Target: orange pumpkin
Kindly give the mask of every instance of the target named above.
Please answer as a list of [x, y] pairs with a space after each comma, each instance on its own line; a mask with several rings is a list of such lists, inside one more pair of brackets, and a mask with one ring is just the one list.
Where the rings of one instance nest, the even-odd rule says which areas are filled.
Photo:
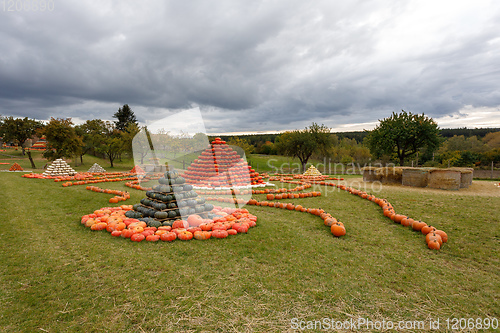
[[201, 231], [195, 231], [193, 235], [194, 238], [198, 240], [206, 240], [210, 238], [212, 234], [212, 232], [208, 231], [203, 231], [199, 230]]
[[189, 226], [196, 227], [200, 226], [203, 222], [203, 218], [201, 216], [194, 214], [192, 215], [191, 215], [187, 218], [187, 222]]
[[193, 234], [190, 232], [186, 230], [185, 231], [181, 231], [177, 236], [179, 239], [184, 241], [191, 240], [193, 238]]
[[435, 232], [437, 229], [429, 225], [424, 226], [421, 230], [422, 234], [426, 235], [430, 232]]
[[145, 236], [143, 234], [139, 233], [135, 233], [130, 237], [132, 241], [136, 242], [140, 242], [145, 239]]
[[111, 235], [115, 237], [121, 236], [122, 231], [116, 230], [115, 230], [111, 232]]
[[124, 229], [121, 234], [122, 237], [125, 238], [130, 238], [134, 233], [134, 231], [130, 229]]
[[174, 241], [177, 237], [176, 233], [174, 232], [168, 231], [170, 232], [165, 233], [159, 236], [162, 241], [170, 241], [168, 242]]
[[231, 228], [231, 229], [226, 230], [229, 236], [230, 235], [236, 235], [238, 232], [234, 229]]
[[333, 224], [332, 224], [331, 228], [331, 232], [334, 236], [338, 237], [343, 236], [346, 234], [346, 231], [344, 226], [338, 222]]
[[434, 232], [431, 232], [426, 235], [426, 242], [429, 243], [430, 241], [435, 239], [436, 240], [440, 243], [441, 246], [442, 242], [442, 239], [440, 235]]
[[337, 223], [337, 220], [335, 218], [331, 217], [332, 218], [328, 218], [324, 220], [324, 224], [329, 227], [330, 227], [335, 223]]
[[215, 230], [213, 231], [212, 232], [212, 237], [221, 239], [222, 238], [226, 238], [228, 236], [228, 232], [225, 230]]
[[435, 233], [439, 235], [441, 238], [443, 243], [446, 243], [448, 241], [448, 237], [446, 233], [444, 231], [440, 230], [436, 230]]
[[424, 222], [420, 221], [416, 221], [414, 222], [413, 222], [412, 226], [413, 230], [417, 231], [421, 231], [422, 228], [428, 225]]
[[151, 235], [146, 236], [146, 241], [156, 242], [157, 241], [160, 239], [160, 235], [151, 234]]
[[187, 229], [189, 227], [189, 223], [187, 221], [183, 220], [175, 220], [172, 225], [172, 229]]
[[439, 250], [441, 246], [441, 244], [435, 239], [433, 239], [426, 244], [428, 244], [428, 248], [430, 249]]

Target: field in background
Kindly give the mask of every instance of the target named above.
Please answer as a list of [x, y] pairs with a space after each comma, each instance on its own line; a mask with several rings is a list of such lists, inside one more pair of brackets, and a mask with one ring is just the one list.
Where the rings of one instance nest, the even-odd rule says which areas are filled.
[[[297, 158], [293, 158], [277, 155], [264, 155], [253, 154], [245, 157], [251, 166], [259, 172], [274, 173], [299, 173], [300, 162]], [[82, 166], [78, 158], [76, 165], [74, 160], [70, 159], [68, 160], [70, 164], [76, 171], [83, 172], [87, 171], [94, 163], [97, 163], [110, 172], [119, 171], [127, 171], [133, 168], [134, 164], [133, 158], [129, 157], [125, 154], [122, 158], [114, 161], [114, 168], [110, 167], [109, 160], [100, 158], [90, 155], [84, 155]], [[338, 163], [334, 163], [327, 160], [310, 159], [306, 166], [315, 165], [322, 174], [350, 176], [360, 174], [359, 169], [365, 165], [345, 165]], [[32, 170], [30, 163], [27, 156], [23, 157], [20, 150], [16, 151], [11, 148], [6, 151], [0, 151], [0, 162], [9, 163], [11, 165], [4, 165], [0, 164], [0, 170], [7, 170], [15, 161], [19, 164], [26, 170]], [[170, 153], [165, 156], [160, 154], [162, 164], [168, 160], [169, 165], [181, 170], [187, 168], [192, 161], [198, 157], [199, 153], [193, 153], [184, 155], [178, 154], [174, 155]], [[496, 170], [492, 172], [488, 170], [475, 170], [474, 179], [481, 179], [500, 180], [500, 171]], [[42, 156], [42, 152], [36, 151], [32, 153], [37, 168], [34, 172], [43, 172], [43, 168], [48, 162]]]

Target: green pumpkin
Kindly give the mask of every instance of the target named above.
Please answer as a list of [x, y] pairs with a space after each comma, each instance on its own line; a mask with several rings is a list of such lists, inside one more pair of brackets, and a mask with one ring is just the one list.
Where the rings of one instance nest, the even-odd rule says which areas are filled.
[[141, 213], [136, 211], [130, 210], [125, 213], [125, 216], [129, 218], [141, 218], [144, 216]]
[[173, 225], [173, 221], [172, 220], [168, 220], [163, 222], [162, 221], [162, 226], [171, 226]]
[[172, 189], [174, 193], [178, 193], [183, 192], [183, 187], [181, 186], [172, 186]]
[[175, 211], [176, 210], [172, 210], [168, 212], [168, 218], [175, 218], [177, 215]]
[[157, 228], [161, 226], [162, 224], [161, 222], [153, 219], [153, 220], [148, 221], [147, 224], [148, 227], [155, 227]]
[[159, 211], [155, 212], [155, 213], [154, 217], [158, 219], [165, 219], [169, 217], [167, 212], [164, 212]]

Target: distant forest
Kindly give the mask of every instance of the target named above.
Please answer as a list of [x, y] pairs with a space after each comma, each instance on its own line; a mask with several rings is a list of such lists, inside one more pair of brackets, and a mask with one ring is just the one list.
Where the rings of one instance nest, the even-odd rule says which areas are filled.
[[[500, 131], [500, 128], [458, 128], [454, 129], [441, 129], [440, 132], [441, 136], [445, 138], [450, 138], [455, 135], [458, 136], [462, 135], [467, 138], [475, 136], [479, 139], [483, 138], [487, 133]], [[223, 135], [219, 136], [222, 140], [229, 141], [230, 138], [237, 137], [241, 139], [245, 139], [248, 143], [256, 147], [258, 147], [264, 144], [268, 141], [274, 143], [276, 138], [281, 134], [277, 133], [275, 134], [261, 134], [239, 135], [233, 135], [227, 136]], [[353, 132], [338, 132], [334, 133], [340, 140], [344, 138], [353, 139], [360, 144], [369, 132], [370, 131], [355, 131]]]

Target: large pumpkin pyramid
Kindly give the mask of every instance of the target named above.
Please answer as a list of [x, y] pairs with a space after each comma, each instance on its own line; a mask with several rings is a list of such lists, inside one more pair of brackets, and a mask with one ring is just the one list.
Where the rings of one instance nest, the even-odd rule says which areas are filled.
[[76, 174], [77, 172], [68, 165], [67, 162], [62, 159], [56, 159], [46, 170], [43, 174], [43, 176], [71, 176]]
[[211, 212], [214, 206], [208, 203], [195, 192], [192, 185], [186, 184], [186, 180], [176, 170], [167, 170], [162, 177], [157, 180], [159, 184], [153, 187], [152, 190], [146, 192], [146, 198], [141, 199], [140, 203], [133, 206], [133, 210], [127, 212], [126, 216], [132, 218], [136, 218], [146, 222], [149, 226], [153, 226], [157, 227], [161, 225], [167, 226], [171, 226], [175, 220], [180, 219], [187, 220], [188, 216], [197, 214], [204, 219], [210, 219], [214, 216]]
[[207, 187], [211, 188], [243, 186], [263, 184], [262, 177], [234, 150], [224, 141], [217, 137], [207, 149], [202, 152], [199, 157], [192, 162], [183, 175], [187, 183], [197, 187]]
[[31, 146], [31, 149], [37, 149], [41, 150], [42, 149], [46, 149], [47, 141], [45, 136], [42, 136], [38, 141]]

